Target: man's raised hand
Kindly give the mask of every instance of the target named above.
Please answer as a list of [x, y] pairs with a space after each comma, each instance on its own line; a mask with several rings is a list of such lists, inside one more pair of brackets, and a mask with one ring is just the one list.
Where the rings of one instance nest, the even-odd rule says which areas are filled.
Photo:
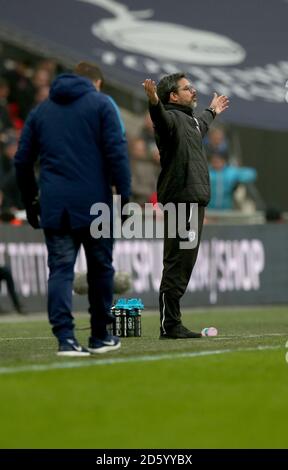
[[210, 105], [211, 108], [215, 109], [216, 114], [219, 114], [226, 110], [229, 106], [229, 100], [227, 96], [223, 95], [218, 96], [217, 93], [214, 93], [214, 95]]
[[142, 85], [143, 85], [145, 92], [149, 100], [152, 105], [157, 105], [159, 100], [157, 93], [156, 82], [150, 79], [145, 79], [145, 80]]

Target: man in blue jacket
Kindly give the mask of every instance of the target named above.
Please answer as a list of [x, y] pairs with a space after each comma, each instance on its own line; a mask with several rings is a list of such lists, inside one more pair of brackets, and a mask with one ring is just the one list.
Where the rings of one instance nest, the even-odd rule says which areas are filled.
[[[90, 227], [93, 217], [90, 213], [91, 206], [95, 203], [105, 203], [112, 208], [112, 183], [124, 203], [128, 201], [130, 193], [130, 170], [125, 138], [116, 105], [111, 98], [100, 92], [103, 77], [99, 68], [93, 64], [82, 62], [76, 68], [74, 74], [66, 73], [58, 76], [52, 84], [49, 98], [33, 110], [27, 118], [15, 159], [16, 170], [18, 182], [26, 210], [28, 222], [35, 228], [43, 227], [48, 251], [49, 278], [48, 283], [48, 313], [53, 332], [59, 343], [58, 356], [86, 356], [92, 353], [101, 353], [120, 348], [120, 339], [107, 334], [106, 326], [110, 319], [109, 314], [112, 302], [113, 282], [112, 251], [113, 241], [112, 236], [108, 238], [93, 238], [90, 233]], [[87, 272], [89, 309], [91, 321], [91, 333], [88, 349], [79, 345], [74, 335], [74, 325], [72, 311], [72, 289], [74, 274], [74, 264], [81, 244], [84, 248], [87, 262]], [[38, 159], [40, 164], [39, 184], [37, 184], [34, 167]], [[40, 221], [37, 215], [40, 208]]]
[[234, 202], [233, 198], [234, 192], [238, 184], [242, 184], [253, 183], [257, 177], [257, 173], [255, 169], [250, 167], [238, 167], [228, 164], [227, 161], [226, 155], [219, 152], [211, 155], [210, 160], [209, 171], [211, 187], [211, 199], [208, 208], [212, 210], [232, 210]]

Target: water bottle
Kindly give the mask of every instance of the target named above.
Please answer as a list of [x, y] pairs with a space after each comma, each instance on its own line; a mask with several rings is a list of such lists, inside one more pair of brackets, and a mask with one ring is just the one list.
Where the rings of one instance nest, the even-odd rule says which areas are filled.
[[131, 330], [133, 327], [133, 332], [129, 332], [129, 336], [140, 337], [141, 335], [141, 310], [144, 309], [144, 306], [141, 300], [142, 299], [137, 299], [133, 298], [135, 299], [129, 299], [128, 302], [129, 312], [129, 316], [132, 320], [131, 321]]
[[[106, 324], [108, 325], [106, 327], [108, 335], [115, 335], [115, 318], [113, 322], [113, 323]], [[110, 312], [114, 314], [113, 309], [112, 307]]]
[[134, 315], [130, 305], [129, 304], [129, 300], [128, 300], [126, 313], [127, 315], [127, 337], [133, 337], [134, 335]]
[[114, 311], [115, 318], [114, 325], [114, 331], [113, 331], [115, 336], [121, 336], [122, 329], [121, 322], [121, 309], [120, 309], [115, 306]]
[[141, 311], [139, 310], [140, 311], [135, 311], [136, 313], [134, 317], [134, 336], [137, 337], [141, 337]]
[[122, 299], [118, 299], [117, 303], [115, 304], [113, 308], [113, 312], [115, 316], [114, 329], [114, 333], [116, 336], [125, 337], [127, 336], [127, 320], [126, 309], [127, 307], [125, 298], [120, 298]]
[[142, 311], [144, 308], [144, 306], [141, 300], [142, 299], [136, 299], [135, 307], [134, 310], [135, 314], [134, 319], [134, 336], [137, 337], [141, 337], [142, 330], [141, 323], [141, 315]]
[[121, 337], [127, 337], [127, 319], [126, 308], [122, 308], [121, 311]]

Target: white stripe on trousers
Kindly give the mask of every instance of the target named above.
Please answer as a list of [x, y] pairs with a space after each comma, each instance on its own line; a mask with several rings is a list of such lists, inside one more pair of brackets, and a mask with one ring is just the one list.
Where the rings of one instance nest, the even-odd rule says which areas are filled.
[[165, 301], [164, 297], [165, 293], [163, 293], [162, 298], [163, 303], [162, 316], [162, 320], [161, 324], [164, 335], [166, 332], [166, 331], [164, 327], [165, 315]]

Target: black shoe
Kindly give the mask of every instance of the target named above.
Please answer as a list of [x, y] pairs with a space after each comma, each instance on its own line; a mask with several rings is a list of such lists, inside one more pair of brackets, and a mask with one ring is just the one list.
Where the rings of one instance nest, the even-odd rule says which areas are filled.
[[91, 337], [89, 339], [89, 344], [88, 348], [89, 352], [94, 353], [92, 354], [105, 353], [111, 351], [118, 350], [121, 346], [121, 342], [119, 337], [107, 334], [104, 339], [95, 338]]
[[67, 357], [85, 357], [90, 356], [90, 352], [85, 348], [80, 345], [79, 344], [74, 338], [67, 338], [67, 339], [59, 341], [59, 348], [57, 354], [58, 356]]
[[181, 324], [180, 324], [171, 329], [170, 329], [165, 333], [161, 333], [159, 339], [182, 339], [201, 338], [203, 334], [191, 331], [185, 327]]

